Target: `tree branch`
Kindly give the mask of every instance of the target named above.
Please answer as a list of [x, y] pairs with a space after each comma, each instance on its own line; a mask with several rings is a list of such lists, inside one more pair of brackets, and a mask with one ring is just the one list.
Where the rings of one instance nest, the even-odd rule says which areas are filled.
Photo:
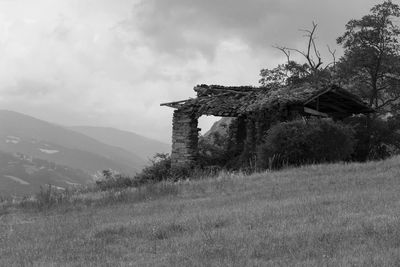
[[273, 46], [275, 48], [279, 50], [284, 53], [287, 59], [287, 63], [289, 64], [290, 62], [290, 49], [286, 48], [287, 47]]
[[[306, 49], [307, 52], [300, 51], [299, 49], [294, 48], [282, 47], [277, 48], [281, 50], [291, 51], [294, 51], [302, 55], [307, 61], [312, 70], [315, 71], [323, 64], [321, 56], [316, 46], [315, 39], [315, 35], [316, 29], [318, 25], [313, 22], [312, 23], [312, 29], [310, 30], [300, 29], [300, 31], [302, 31], [306, 33], [305, 37], [309, 38], [308, 39], [307, 50]], [[312, 55], [312, 51], [313, 52], [318, 61], [316, 63], [314, 60]]]
[[381, 105], [377, 105], [376, 108], [377, 109], [379, 109], [392, 102], [396, 101], [400, 99], [400, 95], [399, 95], [395, 97], [387, 100], [386, 101], [382, 101], [382, 104]]
[[333, 61], [333, 66], [336, 66], [336, 54], [335, 56], [336, 52], [336, 48], [333, 52], [331, 49], [329, 45], [327, 45], [328, 50], [331, 55], [332, 55]]

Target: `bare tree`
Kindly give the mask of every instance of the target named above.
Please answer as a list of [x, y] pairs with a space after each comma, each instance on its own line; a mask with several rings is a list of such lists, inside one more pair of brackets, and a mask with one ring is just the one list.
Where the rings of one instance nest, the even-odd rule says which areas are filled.
[[[259, 82], [263, 85], [271, 84], [279, 84], [283, 85], [307, 82], [317, 83], [321, 81], [331, 80], [331, 74], [329, 69], [331, 66], [335, 67], [336, 63], [336, 55], [335, 57], [336, 50], [332, 50], [328, 45], [328, 50], [334, 60], [323, 67], [323, 62], [322, 57], [316, 44], [316, 32], [318, 25], [313, 22], [311, 30], [305, 29], [301, 29], [307, 39], [306, 49], [304, 51], [300, 49], [277, 45], [273, 46], [284, 54], [286, 58], [286, 64], [281, 64], [273, 69], [262, 69], [260, 73], [261, 78]], [[304, 58], [306, 63], [299, 63], [291, 59], [291, 52], [299, 53]]]

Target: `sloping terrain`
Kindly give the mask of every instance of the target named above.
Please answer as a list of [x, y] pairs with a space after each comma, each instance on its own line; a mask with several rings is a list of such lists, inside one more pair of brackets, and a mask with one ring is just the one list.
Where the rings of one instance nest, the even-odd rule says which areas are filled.
[[13, 154], [0, 151], [0, 196], [5, 197], [13, 195], [20, 196], [36, 193], [40, 191], [40, 187], [48, 184], [63, 189], [67, 187], [82, 185], [87, 184], [93, 181], [92, 177], [88, 174], [82, 171], [65, 166], [55, 164], [55, 163], [17, 153]]
[[139, 155], [145, 159], [151, 158], [157, 153], [169, 153], [171, 149], [171, 146], [156, 140], [145, 137], [132, 132], [124, 131], [112, 128], [106, 127], [78, 126], [69, 127], [69, 129], [79, 132], [95, 139], [103, 143], [114, 146], [120, 147], [132, 153]]
[[399, 266], [400, 260], [400, 158], [396, 157], [385, 161], [347, 164], [315, 165], [247, 176], [240, 174], [221, 173], [217, 178], [153, 185], [136, 190], [90, 193], [74, 196], [82, 202], [66, 203], [45, 212], [37, 212], [20, 210], [0, 212], [0, 239], [0, 265], [7, 266], [12, 265], [112, 266]]
[[214, 123], [211, 127], [204, 135], [205, 138], [210, 138], [212, 134], [217, 133], [221, 135], [226, 135], [228, 131], [230, 125], [233, 119], [234, 118], [228, 117], [224, 117]]
[[146, 164], [144, 159], [130, 152], [118, 147], [107, 145], [87, 136], [60, 126], [36, 119], [32, 117], [15, 112], [3, 110], [0, 110], [0, 150], [11, 153], [20, 153], [34, 157], [43, 159], [74, 168], [81, 169], [91, 174], [101, 170], [110, 168], [131, 175], [137, 172]]

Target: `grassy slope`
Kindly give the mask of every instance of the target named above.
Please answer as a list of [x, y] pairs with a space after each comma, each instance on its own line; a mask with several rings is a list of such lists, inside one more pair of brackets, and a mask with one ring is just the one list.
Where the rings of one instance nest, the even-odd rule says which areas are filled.
[[75, 204], [69, 212], [58, 209], [44, 213], [16, 210], [0, 216], [0, 266], [16, 265], [103, 266], [133, 265], [138, 266], [247, 266], [290, 265], [304, 266], [343, 265], [364, 266], [368, 265], [391, 266], [400, 264], [400, 158], [394, 158], [386, 161], [363, 164], [313, 166], [248, 176], [221, 175], [218, 179], [183, 183], [179, 185], [165, 185], [127, 194], [121, 202], [107, 205], [91, 202], [90, 207]]

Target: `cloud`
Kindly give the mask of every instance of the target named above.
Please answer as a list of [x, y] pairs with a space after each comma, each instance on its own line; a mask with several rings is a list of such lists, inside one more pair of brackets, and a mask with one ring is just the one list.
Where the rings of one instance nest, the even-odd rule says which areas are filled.
[[[251, 1], [224, 1], [220, 0], [212, 1], [181, 0], [163, 1], [151, 0], [149, 1], [143, 1], [134, 7], [134, 15], [130, 22], [136, 25], [136, 29], [142, 34], [142, 41], [158, 51], [186, 56], [193, 56], [197, 51], [207, 56], [214, 56], [216, 47], [221, 40], [236, 37], [238, 32], [247, 33], [246, 35], [253, 35], [256, 30], [268, 20], [268, 16], [263, 16], [263, 12], [261, 7], [266, 7], [268, 2], [259, 0]], [[269, 10], [272, 14], [276, 9], [276, 4], [271, 3]]]
[[270, 45], [279, 44], [301, 48], [305, 45], [298, 28], [307, 28], [314, 19], [318, 24], [319, 45], [333, 44], [349, 19], [362, 16], [375, 4], [374, 0], [333, 1], [297, 0], [200, 0], [17, 0], [0, 2], [0, 108], [8, 108], [61, 124], [82, 124], [110, 126], [137, 132], [166, 141], [170, 141], [172, 108], [160, 107], [159, 103], [194, 97], [193, 86], [202, 83], [232, 85], [257, 85], [259, 69], [266, 67], [273, 67], [285, 58]]
[[365, 14], [376, 1], [372, 0], [339, 1], [291, 0], [278, 1], [272, 0], [254, 0], [250, 1], [234, 0], [167, 0], [143, 0], [134, 8], [134, 15], [131, 21], [142, 35], [144, 41], [153, 48], [158, 51], [179, 56], [193, 56], [193, 54], [200, 53], [211, 59], [215, 54], [215, 49], [221, 41], [232, 38], [238, 38], [257, 51], [269, 49], [271, 45], [278, 44], [296, 47], [302, 43], [302, 34], [298, 30], [302, 28], [309, 28], [312, 21], [316, 21], [320, 26], [318, 32], [323, 48], [327, 44], [334, 46], [336, 37], [344, 30], [344, 25], [348, 20]]

